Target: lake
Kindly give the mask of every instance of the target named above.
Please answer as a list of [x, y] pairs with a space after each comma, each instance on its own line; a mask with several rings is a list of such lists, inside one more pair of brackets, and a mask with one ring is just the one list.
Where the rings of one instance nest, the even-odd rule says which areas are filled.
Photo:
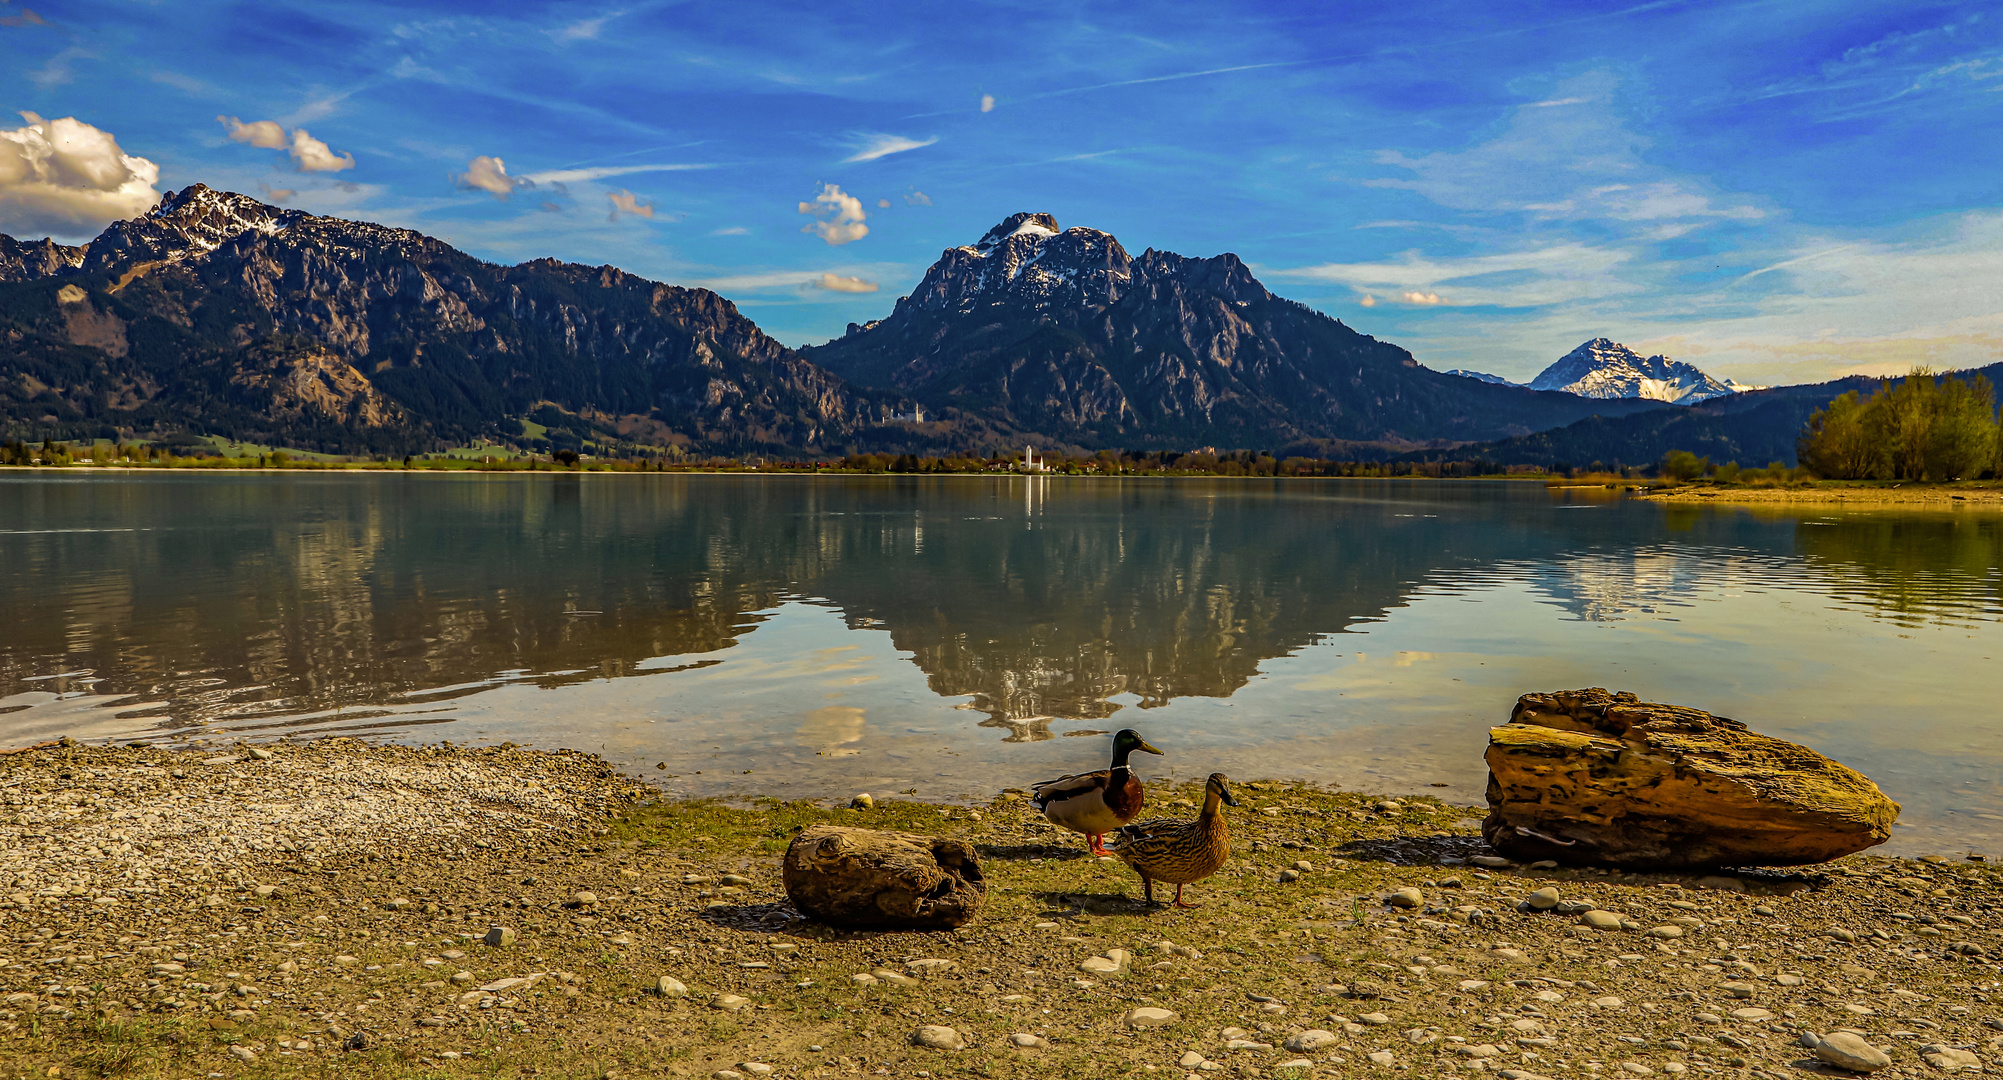
[[1668, 506], [1519, 482], [688, 475], [8, 473], [0, 474], [0, 747], [68, 735], [87, 740], [373, 739], [575, 747], [598, 753], [675, 794], [843, 798], [860, 791], [949, 801], [1104, 765], [1109, 730], [1133, 725], [1169, 754], [1142, 762], [1145, 776], [1283, 778], [1481, 804], [1487, 727], [1505, 721], [1518, 693], [1596, 685], [1708, 710], [1816, 748], [1867, 773], [1906, 809], [1888, 853], [2003, 853], [2003, 514]]

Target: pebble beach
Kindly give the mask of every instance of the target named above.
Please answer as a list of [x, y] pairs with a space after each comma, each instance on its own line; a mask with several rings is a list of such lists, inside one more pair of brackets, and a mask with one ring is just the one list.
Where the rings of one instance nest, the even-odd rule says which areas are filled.
[[[676, 802], [584, 753], [326, 742], [180, 749], [55, 745], [0, 757], [0, 1052], [9, 1075], [60, 1076], [859, 1076], [1399, 1077], [1491, 1072], [1500, 1077], [1918, 1075], [2003, 1067], [1998, 877], [1987, 862], [1850, 857], [1825, 866], [1688, 875], [1623, 873], [1508, 863], [1478, 838], [1479, 809], [1274, 783], [1239, 783], [1231, 862], [1188, 892], [1196, 911], [1146, 910], [1132, 872], [1045, 824], [1014, 791], [983, 805]], [[950, 934], [839, 933], [794, 913], [779, 882], [778, 861], [794, 831], [821, 821], [964, 837], [980, 852], [990, 892], [978, 919]], [[1192, 815], [1197, 789], [1149, 785], [1150, 813]]]

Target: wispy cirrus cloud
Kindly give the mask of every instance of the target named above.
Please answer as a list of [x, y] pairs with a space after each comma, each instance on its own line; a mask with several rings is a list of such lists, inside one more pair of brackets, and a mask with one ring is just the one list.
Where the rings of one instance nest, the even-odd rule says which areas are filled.
[[921, 140], [899, 135], [875, 133], [863, 136], [861, 144], [851, 156], [843, 159], [843, 163], [853, 163], [877, 160], [892, 155], [935, 145], [939, 140], [937, 136]]
[[598, 39], [608, 23], [624, 14], [623, 9], [588, 18], [574, 21], [554, 30], [544, 32], [559, 44], [569, 44], [574, 42]]
[[621, 176], [654, 172], [696, 171], [716, 168], [714, 164], [662, 163], [655, 164], [559, 169], [546, 170], [525, 174], [523, 179], [540, 184], [551, 184], [585, 182]]

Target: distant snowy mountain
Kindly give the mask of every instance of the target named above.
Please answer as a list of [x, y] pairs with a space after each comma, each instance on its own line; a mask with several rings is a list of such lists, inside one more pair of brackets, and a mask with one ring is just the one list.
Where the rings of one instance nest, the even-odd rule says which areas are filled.
[[1597, 399], [1647, 399], [1688, 405], [1756, 388], [1714, 378], [1693, 365], [1658, 355], [1645, 358], [1623, 345], [1603, 337], [1586, 342], [1551, 365], [1527, 385], [1532, 389], [1562, 391]]
[[1464, 369], [1453, 369], [1444, 373], [1496, 385], [1520, 385], [1506, 378], [1491, 374]]

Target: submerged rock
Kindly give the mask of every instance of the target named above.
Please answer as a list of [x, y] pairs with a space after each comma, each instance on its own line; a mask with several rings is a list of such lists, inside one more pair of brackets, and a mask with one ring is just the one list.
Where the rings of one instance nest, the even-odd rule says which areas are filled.
[[1482, 830], [1490, 845], [1517, 860], [1555, 859], [1565, 863], [1665, 868], [1735, 865], [1800, 865], [1828, 861], [1885, 842], [1901, 808], [1861, 774], [1806, 747], [1750, 732], [1742, 723], [1690, 708], [1641, 702], [1634, 694], [1592, 689], [1521, 696], [1506, 726], [1493, 728], [1486, 759], [1491, 772], [1487, 794], [1491, 809]]

